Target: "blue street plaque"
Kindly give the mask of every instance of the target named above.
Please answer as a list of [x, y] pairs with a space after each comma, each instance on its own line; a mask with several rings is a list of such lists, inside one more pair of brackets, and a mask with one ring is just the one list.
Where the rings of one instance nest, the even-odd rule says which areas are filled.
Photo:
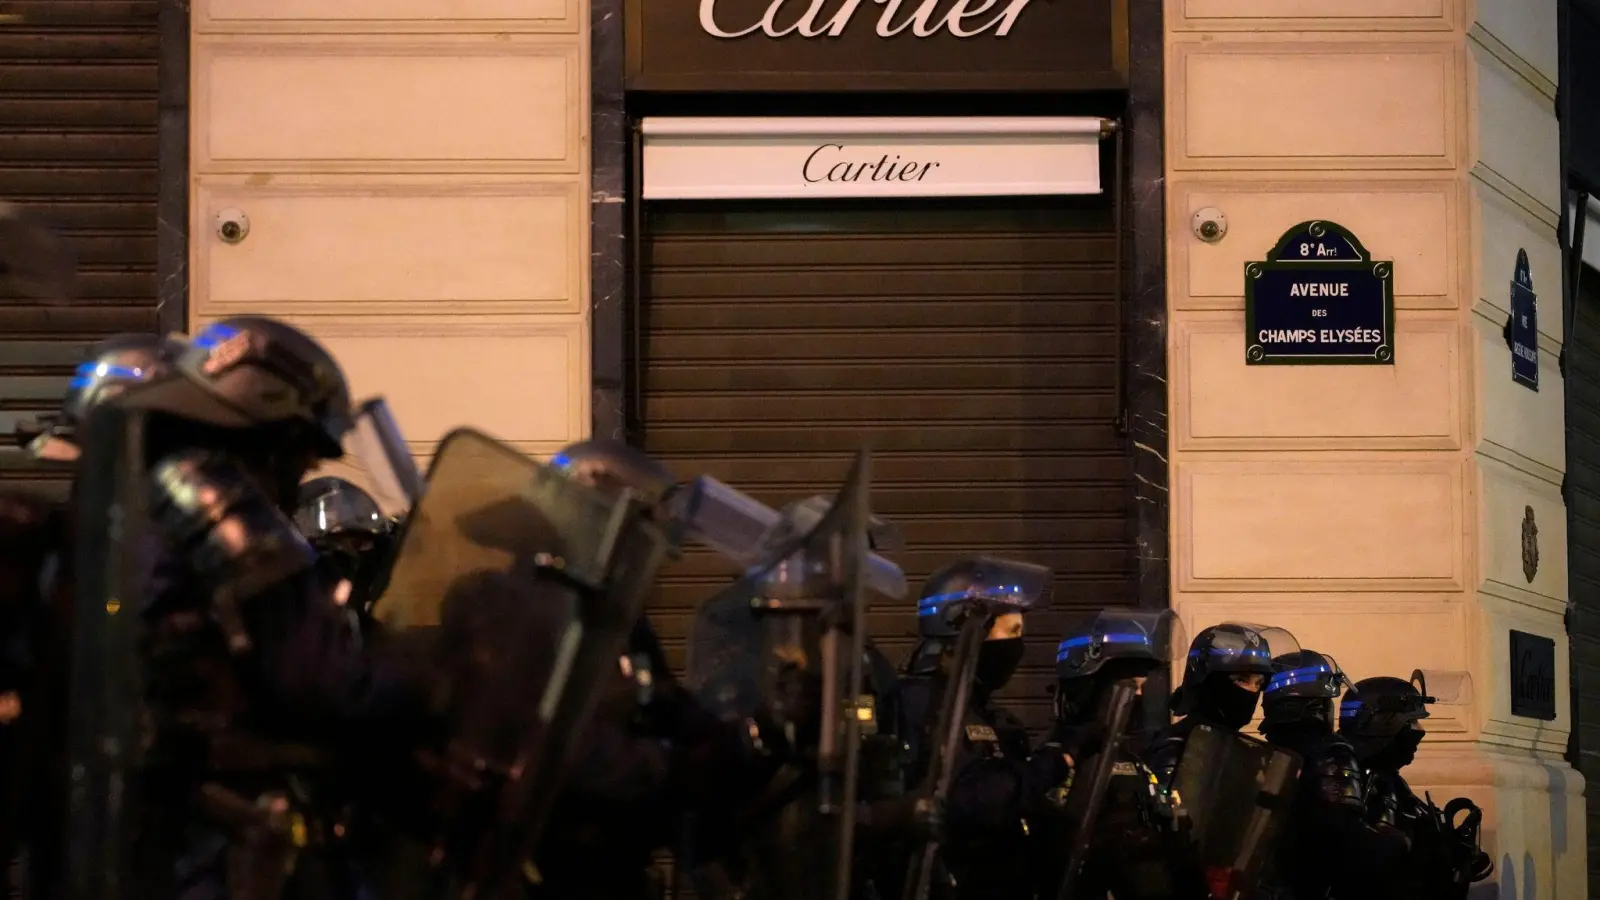
[[1393, 365], [1394, 356], [1393, 262], [1376, 262], [1350, 230], [1328, 221], [1307, 221], [1293, 227], [1282, 236], [1265, 261], [1245, 264], [1246, 363], [1250, 365], [1347, 364]]
[[1509, 332], [1512, 362], [1512, 376], [1514, 381], [1534, 391], [1539, 390], [1539, 376], [1537, 300], [1533, 287], [1529, 262], [1525, 249], [1519, 249], [1510, 288], [1510, 302], [1511, 318]]

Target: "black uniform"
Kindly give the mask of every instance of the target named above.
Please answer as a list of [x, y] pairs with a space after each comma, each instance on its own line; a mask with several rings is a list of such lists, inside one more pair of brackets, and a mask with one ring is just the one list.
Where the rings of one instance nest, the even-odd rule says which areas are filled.
[[1274, 658], [1277, 669], [1265, 690], [1263, 734], [1270, 742], [1300, 755], [1303, 767], [1285, 832], [1280, 838], [1275, 859], [1263, 886], [1262, 899], [1271, 898], [1386, 897], [1402, 847], [1392, 829], [1380, 831], [1364, 823], [1364, 787], [1353, 747], [1333, 730], [1333, 703], [1349, 682], [1332, 658], [1306, 649]]
[[[67, 506], [32, 494], [0, 495], [0, 662], [0, 754], [5, 755], [5, 779], [0, 789], [6, 811], [0, 829], [7, 859], [16, 860], [7, 870], [12, 891], [52, 897], [60, 888], [44, 879], [59, 869], [59, 839], [65, 828], [60, 801], [50, 796], [50, 785], [65, 781], [63, 740], [66, 730], [66, 660], [74, 563], [70, 529], [71, 511]], [[76, 433], [87, 413], [131, 387], [166, 373], [165, 340], [151, 334], [123, 334], [96, 344], [77, 368], [57, 414], [18, 428], [28, 454], [46, 465], [68, 466], [78, 455]], [[22, 885], [24, 875], [35, 883]]]
[[1427, 695], [1424, 674], [1418, 670], [1411, 682], [1391, 677], [1368, 678], [1358, 682], [1340, 708], [1340, 735], [1348, 739], [1365, 775], [1365, 820], [1386, 833], [1399, 832], [1402, 857], [1392, 881], [1390, 896], [1412, 900], [1463, 900], [1472, 884], [1488, 878], [1494, 870], [1493, 862], [1479, 845], [1480, 809], [1465, 797], [1452, 800], [1442, 810], [1414, 793], [1399, 772], [1411, 763], [1425, 733], [1418, 723], [1429, 715], [1425, 706], [1435, 700]]
[[1287, 632], [1248, 625], [1227, 623], [1202, 629], [1193, 640], [1188, 654], [1183, 680], [1171, 699], [1171, 710], [1182, 718], [1158, 732], [1147, 752], [1147, 762], [1164, 786], [1169, 786], [1181, 760], [1189, 735], [1198, 725], [1205, 724], [1227, 731], [1239, 731], [1251, 722], [1260, 699], [1260, 691], [1238, 683], [1241, 676], [1255, 676], [1263, 681], [1273, 673], [1271, 639], [1278, 636], [1280, 643], [1298, 645]]
[[[556, 900], [638, 900], [654, 888], [649, 867], [653, 851], [672, 846], [680, 869], [691, 869], [724, 855], [736, 855], [745, 806], [793, 755], [785, 730], [771, 718], [771, 705], [796, 698], [760, 697], [751, 705], [714, 710], [673, 675], [650, 621], [640, 617], [629, 636], [626, 652], [604, 687], [599, 711], [579, 740], [578, 765], [569, 775], [533, 862], [538, 875], [534, 896]], [[656, 463], [596, 442], [586, 442], [558, 453], [557, 463], [570, 477], [606, 490], [626, 489], [646, 498], [688, 538], [704, 541], [739, 563], [752, 563], [761, 553], [756, 546], [738, 546], [736, 535], [761, 535], [780, 514], [705, 476], [681, 488]], [[785, 710], [787, 722], [801, 724], [816, 718], [815, 698], [801, 698]], [[760, 520], [729, 528], [743, 516]]]
[[[1035, 756], [1031, 751], [1031, 739], [1021, 721], [991, 700], [991, 688], [976, 689], [961, 722], [962, 736], [953, 779], [944, 809], [946, 839], [941, 860], [954, 886], [945, 896], [969, 900], [997, 900], [1028, 896], [1032, 889], [1030, 837], [1033, 829], [1049, 811], [1048, 792], [1067, 779], [1071, 771], [1061, 753], [1045, 751]], [[901, 690], [909, 721], [931, 723], [934, 717], [929, 711], [948, 688], [945, 677], [936, 675], [907, 679]]]
[[[931, 894], [961, 900], [1007, 900], [1031, 895], [1035, 875], [1030, 867], [1032, 830], [1049, 811], [1048, 792], [1070, 776], [1070, 767], [1058, 749], [1032, 754], [1030, 738], [1020, 720], [993, 702], [993, 694], [1009, 681], [1023, 655], [1023, 637], [989, 635], [970, 662], [970, 698], [955, 720], [960, 736], [947, 796], [943, 797], [944, 838]], [[919, 625], [924, 638], [907, 662], [901, 693], [909, 729], [920, 738], [916, 771], [925, 772], [941, 735], [936, 733], [941, 707], [959, 686], [962, 662], [953, 657], [963, 626], [987, 631], [996, 616], [1038, 609], [1045, 603], [1052, 572], [1021, 562], [980, 557], [951, 564], [930, 577], [919, 602]]]
[[605, 687], [597, 715], [580, 742], [579, 761], [552, 813], [552, 823], [533, 862], [539, 876], [531, 896], [553, 900], [641, 900], [657, 890], [650, 867], [654, 852], [676, 842], [687, 814], [710, 820], [729, 821], [739, 801], [758, 790], [774, 769], [772, 760], [753, 751], [747, 734], [735, 724], [713, 717], [684, 689], [667, 666], [656, 635], [647, 621], [641, 619], [629, 641], [629, 651]]
[[26, 897], [42, 888], [26, 884], [28, 873], [40, 869], [40, 854], [48, 855], [62, 826], [60, 803], [52, 803], [42, 788], [47, 784], [46, 769], [60, 761], [63, 702], [61, 674], [44, 663], [60, 656], [50, 645], [60, 634], [50, 626], [67, 600], [69, 570], [62, 562], [69, 552], [66, 512], [60, 505], [42, 497], [21, 493], [0, 495], [0, 780], [0, 844], [7, 864], [2, 879], [8, 892]]
[[243, 317], [212, 324], [176, 353], [174, 374], [125, 393], [117, 402], [152, 414], [146, 435], [151, 531], [139, 653], [150, 743], [135, 782], [135, 804], [145, 818], [133, 856], [139, 893], [207, 900], [251, 890], [274, 894], [287, 869], [291, 891], [307, 888], [296, 879], [314, 879], [319, 890], [336, 891], [349, 885], [319, 864], [337, 855], [309, 853], [338, 831], [335, 749], [368, 759], [410, 744], [411, 730], [422, 723], [422, 698], [400, 674], [363, 652], [346, 614], [332, 599], [333, 584], [315, 567], [316, 555], [290, 521], [300, 479], [316, 458], [337, 458], [352, 416], [343, 377], [331, 355], [304, 334], [273, 320]]
[[[1041, 900], [1055, 900], [1068, 886], [1063, 883], [1075, 850], [1084, 862], [1067, 894], [1073, 900], [1102, 900], [1109, 892], [1121, 900], [1162, 900], [1204, 896], [1204, 887], [1191, 868], [1183, 867], [1183, 847], [1174, 827], [1172, 803], [1143, 759], [1148, 736], [1140, 733], [1142, 694], [1134, 697], [1123, 730], [1101, 748], [1110, 728], [1115, 728], [1114, 686], [1145, 677], [1183, 652], [1175, 617], [1169, 610], [1156, 613], [1131, 609], [1107, 609], [1086, 629], [1070, 633], [1058, 644], [1055, 695], [1056, 724], [1037, 752], [1061, 751], [1080, 763], [1071, 780], [1050, 793], [1057, 810], [1038, 831], [1038, 893]], [[1103, 752], [1115, 754], [1101, 809], [1091, 811], [1092, 780]]]

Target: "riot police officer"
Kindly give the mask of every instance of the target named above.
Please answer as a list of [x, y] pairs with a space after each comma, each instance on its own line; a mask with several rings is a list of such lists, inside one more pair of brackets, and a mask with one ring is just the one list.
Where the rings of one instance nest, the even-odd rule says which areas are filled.
[[183, 347], [180, 336], [161, 337], [151, 334], [121, 334], [104, 340], [91, 348], [87, 360], [76, 368], [58, 413], [19, 429], [19, 436], [27, 436], [26, 450], [36, 459], [69, 462], [77, 458], [79, 451], [74, 435], [92, 408], [120, 394], [129, 387], [168, 374], [169, 357]]
[[[1068, 782], [1052, 790], [1050, 798], [1060, 813], [1047, 818], [1039, 839], [1040, 900], [1055, 900], [1065, 889], [1070, 900], [1102, 900], [1108, 893], [1122, 900], [1164, 900], [1202, 895], [1203, 884], [1181, 882], [1190, 873], [1173, 865], [1177, 844], [1171, 805], [1142, 760], [1146, 736], [1139, 733], [1144, 682], [1149, 675], [1174, 661], [1185, 645], [1177, 618], [1172, 612], [1114, 608], [1101, 611], [1088, 626], [1069, 633], [1059, 644], [1056, 656], [1055, 725], [1039, 751], [1072, 754], [1074, 750], [1097, 743], [1119, 716], [1114, 707], [1119, 683], [1133, 686], [1134, 693], [1121, 717], [1126, 722], [1120, 734], [1111, 735], [1104, 750], [1085, 760]], [[1090, 783], [1102, 753], [1113, 753], [1114, 761], [1099, 810], [1088, 808], [1096, 792]], [[1070, 886], [1063, 885], [1067, 867], [1082, 864]]]
[[1189, 733], [1201, 724], [1236, 733], [1252, 721], [1267, 680], [1274, 672], [1272, 637], [1289, 652], [1300, 649], [1292, 637], [1282, 630], [1237, 623], [1225, 623], [1200, 630], [1191, 642], [1182, 681], [1170, 700], [1170, 709], [1180, 720], [1157, 734], [1148, 753], [1149, 764], [1163, 784], [1169, 784], [1181, 759]]
[[1146, 759], [1160, 786], [1174, 802], [1184, 830], [1190, 834], [1180, 865], [1206, 879], [1212, 895], [1247, 896], [1253, 891], [1274, 850], [1285, 810], [1293, 795], [1300, 764], [1294, 754], [1238, 733], [1252, 720], [1267, 680], [1274, 673], [1273, 656], [1299, 651], [1298, 642], [1284, 629], [1228, 622], [1202, 629], [1191, 642], [1181, 683], [1169, 704], [1181, 719], [1157, 733]]
[[1420, 721], [1430, 716], [1426, 706], [1437, 701], [1427, 693], [1426, 675], [1418, 669], [1410, 681], [1386, 676], [1362, 679], [1340, 706], [1339, 734], [1349, 741], [1366, 777], [1366, 818], [1371, 824], [1396, 828], [1405, 838], [1404, 856], [1392, 895], [1417, 900], [1459, 900], [1466, 897], [1470, 886], [1491, 876], [1495, 866], [1479, 845], [1481, 810], [1467, 798], [1453, 799], [1441, 810], [1428, 799], [1415, 796], [1400, 771], [1411, 764], [1425, 734]]
[[[43, 788], [53, 780], [45, 770], [61, 762], [66, 702], [62, 647], [72, 568], [68, 509], [42, 495], [9, 492], [0, 498], [0, 681], [0, 754], [5, 757], [4, 814], [0, 843], [8, 849], [26, 839], [31, 859], [13, 871], [43, 873], [55, 867], [47, 858], [63, 825], [56, 817], [62, 811]], [[180, 338], [123, 333], [96, 344], [75, 371], [58, 412], [18, 429], [27, 453], [35, 459], [66, 464], [79, 457], [76, 431], [90, 411], [132, 386], [167, 373], [167, 355], [182, 345]], [[44, 885], [35, 885], [33, 890], [49, 892]]]
[[1263, 695], [1263, 735], [1274, 745], [1293, 751], [1303, 760], [1296, 796], [1270, 869], [1263, 881], [1262, 898], [1385, 897], [1398, 853], [1393, 833], [1382, 834], [1363, 823], [1364, 789], [1354, 749], [1334, 731], [1334, 702], [1350, 683], [1334, 659], [1326, 654], [1304, 649], [1274, 657], [1275, 669]]
[[[306, 844], [339, 830], [321, 811], [318, 785], [327, 785], [331, 749], [393, 752], [424, 721], [422, 696], [399, 673], [363, 651], [342, 609], [331, 598], [333, 586], [315, 567], [315, 554], [290, 521], [304, 473], [319, 460], [338, 458], [353, 415], [344, 377], [333, 357], [312, 338], [280, 321], [240, 316], [209, 325], [175, 355], [171, 373], [125, 392], [87, 422], [77, 488], [81, 572], [128, 558], [128, 538], [120, 531], [95, 544], [107, 507], [132, 511], [139, 506], [97, 493], [110, 485], [137, 484], [147, 488], [153, 575], [130, 582], [140, 627], [136, 652], [146, 696], [127, 698], [147, 710], [149, 750], [131, 774], [141, 843], [128, 857], [131, 894], [215, 898], [228, 891], [274, 896], [289, 878], [315, 877], [316, 866], [291, 866]], [[74, 677], [75, 699], [115, 690], [115, 668], [106, 665], [108, 684]], [[108, 724], [98, 720], [74, 729], [74, 753], [92, 759], [80, 742]], [[131, 445], [143, 471], [126, 473]], [[79, 599], [80, 611], [105, 601], [87, 595]]]
[[[945, 839], [933, 881], [933, 895], [970, 900], [998, 900], [1029, 896], [1033, 887], [1028, 844], [1031, 824], [1046, 814], [1048, 790], [1068, 779], [1074, 754], [1094, 753], [1099, 735], [1084, 731], [1071, 747], [1056, 746], [1033, 755], [1023, 723], [996, 703], [993, 695], [1010, 681], [1024, 653], [1024, 613], [1043, 607], [1053, 573], [1042, 567], [1014, 560], [974, 556], [948, 565], [927, 578], [918, 606], [920, 641], [903, 667], [902, 697], [908, 722], [921, 741], [916, 769], [924, 771], [943, 735], [934, 734], [937, 709], [962, 688], [963, 668], [970, 670], [969, 699], [953, 720], [961, 735], [944, 806]], [[955, 652], [963, 627], [982, 629], [982, 641], [970, 663], [963, 667]]]
[[300, 501], [294, 517], [296, 526], [319, 554], [319, 562], [336, 584], [334, 601], [363, 616], [370, 603], [382, 590], [381, 578], [390, 555], [398, 523], [384, 514], [369, 494], [347, 480], [332, 476], [323, 476], [304, 483], [300, 489]]
[[[584, 734], [571, 736], [579, 746], [575, 765], [556, 802], [552, 820], [531, 862], [537, 875], [531, 895], [552, 900], [641, 900], [655, 893], [650, 867], [653, 852], [674, 842], [691, 819], [701, 843], [677, 846], [679, 867], [695, 866], [696, 855], [726, 849], [706, 836], [726, 833], [742, 803], [758, 791], [790, 754], [789, 738], [761, 704], [744, 716], [718, 717], [673, 674], [652, 623], [642, 615], [634, 624], [617, 667], [602, 686], [598, 709]], [[683, 486], [660, 464], [613, 442], [592, 439], [563, 449], [552, 461], [570, 479], [608, 493], [632, 492], [673, 526], [716, 546], [726, 537], [698, 532], [696, 515], [728, 521], [720, 504], [738, 505], [727, 496], [754, 503], [711, 478]]]

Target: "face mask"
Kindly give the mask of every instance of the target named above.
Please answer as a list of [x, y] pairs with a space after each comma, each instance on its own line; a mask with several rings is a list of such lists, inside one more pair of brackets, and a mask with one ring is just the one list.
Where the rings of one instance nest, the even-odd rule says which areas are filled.
[[976, 666], [975, 681], [982, 687], [992, 691], [1000, 689], [1009, 681], [1022, 658], [1024, 649], [1022, 637], [986, 641], [981, 645]]
[[1413, 762], [1421, 741], [1425, 732], [1412, 728], [1406, 728], [1394, 736], [1389, 744], [1372, 757], [1368, 764], [1371, 769], [1385, 771], [1397, 771], [1404, 768]]
[[1261, 694], [1240, 686], [1228, 679], [1219, 679], [1205, 685], [1200, 709], [1206, 713], [1218, 724], [1231, 729], [1241, 729], [1249, 724], [1253, 717]]

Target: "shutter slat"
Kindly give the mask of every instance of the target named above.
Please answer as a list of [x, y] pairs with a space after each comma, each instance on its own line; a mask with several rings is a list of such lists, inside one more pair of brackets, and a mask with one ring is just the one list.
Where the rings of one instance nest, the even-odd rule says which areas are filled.
[[[9, 18], [0, 25], [0, 200], [15, 202], [62, 230], [73, 245], [81, 270], [75, 298], [57, 305], [0, 294], [0, 441], [6, 441], [18, 422], [57, 408], [71, 370], [92, 343], [119, 332], [156, 331], [157, 152], [159, 40], [157, 0], [7, 0], [0, 8]], [[66, 468], [34, 464], [12, 446], [0, 451], [0, 484], [34, 486], [59, 494], [65, 487]]]
[[[930, 572], [962, 556], [985, 552], [1050, 565], [1057, 571], [1054, 608], [1030, 618], [1028, 655], [1003, 700], [1034, 729], [1047, 724], [1054, 646], [1071, 618], [1095, 607], [1132, 602], [1127, 537], [1129, 463], [1111, 422], [1116, 409], [1117, 321], [1111, 216], [1105, 198], [900, 201], [873, 203], [660, 204], [648, 206], [644, 312], [644, 445], [682, 476], [710, 473], [774, 506], [837, 488], [857, 448], [873, 446], [874, 511], [901, 526], [908, 548], [892, 557], [906, 569], [916, 593]], [[652, 616], [674, 666], [682, 666], [695, 606], [737, 574], [709, 553], [693, 550], [665, 570], [651, 604]], [[915, 642], [914, 596], [898, 602], [876, 601], [868, 615], [872, 634], [893, 660], [903, 659]]]

